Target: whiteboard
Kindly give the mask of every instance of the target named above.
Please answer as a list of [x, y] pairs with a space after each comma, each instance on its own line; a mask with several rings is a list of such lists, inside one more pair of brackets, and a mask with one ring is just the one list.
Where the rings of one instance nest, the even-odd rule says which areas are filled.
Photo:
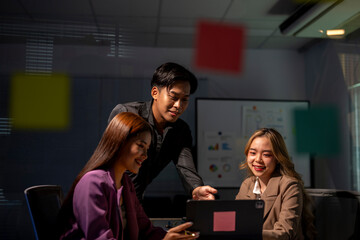
[[311, 186], [311, 173], [310, 154], [296, 152], [294, 117], [294, 110], [300, 109], [303, 110], [309, 108], [309, 101], [261, 100], [231, 99], [196, 98], [196, 137], [197, 159], [197, 169], [205, 184], [217, 187], [239, 187], [246, 176], [247, 172], [244, 170], [239, 170], [239, 164], [245, 160], [244, 148], [248, 140], [255, 130], [263, 127], [276, 129], [281, 133], [284, 139], [291, 158], [295, 165], [295, 169], [302, 177], [306, 188]]

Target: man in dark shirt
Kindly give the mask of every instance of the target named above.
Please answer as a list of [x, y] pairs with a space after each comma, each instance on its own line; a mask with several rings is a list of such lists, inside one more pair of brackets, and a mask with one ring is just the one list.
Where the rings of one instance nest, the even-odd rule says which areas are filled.
[[183, 120], [179, 118], [186, 109], [188, 105], [190, 94], [194, 93], [197, 87], [197, 79], [192, 73], [183, 67], [175, 63], [165, 63], [156, 69], [151, 82], [151, 95], [153, 99], [148, 102], [134, 102], [117, 105], [110, 114], [109, 121], [117, 114], [121, 112], [132, 112], [140, 115], [150, 124], [153, 130], [152, 142], [148, 152], [148, 156], [147, 160], [143, 162], [138, 174], [133, 174], [129, 173], [134, 183], [138, 198], [142, 200], [143, 194], [146, 188], [159, 173], [167, 166], [170, 161], [174, 162], [185, 189], [187, 193], [191, 194], [193, 199], [212, 200], [217, 190], [209, 186], [204, 186], [203, 181], [196, 171], [191, 150], [192, 146], [192, 138], [190, 128]]

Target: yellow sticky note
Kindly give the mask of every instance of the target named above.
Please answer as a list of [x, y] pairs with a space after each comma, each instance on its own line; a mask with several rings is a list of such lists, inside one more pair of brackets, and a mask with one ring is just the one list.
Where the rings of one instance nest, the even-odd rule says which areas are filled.
[[67, 128], [69, 125], [70, 111], [70, 82], [68, 76], [64, 74], [41, 75], [23, 74], [14, 74], [11, 80], [10, 117], [11, 116], [14, 129], [20, 129], [59, 130]]

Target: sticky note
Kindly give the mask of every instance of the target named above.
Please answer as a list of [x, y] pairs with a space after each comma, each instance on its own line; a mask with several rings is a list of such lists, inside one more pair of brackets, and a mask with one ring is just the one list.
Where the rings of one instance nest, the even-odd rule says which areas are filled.
[[68, 77], [62, 74], [44, 75], [24, 74], [20, 73], [18, 74], [14, 74], [11, 80], [10, 105], [10, 116], [11, 116], [14, 129], [41, 129], [39, 130], [53, 129], [57, 130], [67, 128], [69, 125], [70, 111], [70, 82]]
[[294, 110], [295, 128], [295, 133], [296, 151], [299, 153], [309, 153], [320, 156], [333, 156], [339, 153], [341, 148], [339, 124], [339, 118], [338, 109], [333, 106], [315, 106], [307, 110]]
[[216, 232], [221, 231], [226, 232], [235, 231], [236, 221], [236, 212], [234, 211], [222, 211], [220, 212], [214, 212], [213, 215], [213, 231]]
[[195, 67], [199, 69], [208, 70], [233, 74], [239, 74], [242, 70], [243, 60], [245, 30], [243, 26], [239, 25], [206, 21], [199, 21], [197, 28], [197, 32], [195, 46]]

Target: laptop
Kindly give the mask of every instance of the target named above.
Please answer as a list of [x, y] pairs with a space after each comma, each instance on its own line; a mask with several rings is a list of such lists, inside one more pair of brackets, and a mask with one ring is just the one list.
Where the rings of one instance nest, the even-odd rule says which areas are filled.
[[200, 236], [199, 239], [208, 240], [218, 239], [223, 240], [241, 239], [254, 240], [262, 239], [262, 230], [263, 222], [264, 204], [264, 200], [188, 200], [186, 204], [186, 221], [190, 221], [195, 224], [187, 230], [200, 232]]

